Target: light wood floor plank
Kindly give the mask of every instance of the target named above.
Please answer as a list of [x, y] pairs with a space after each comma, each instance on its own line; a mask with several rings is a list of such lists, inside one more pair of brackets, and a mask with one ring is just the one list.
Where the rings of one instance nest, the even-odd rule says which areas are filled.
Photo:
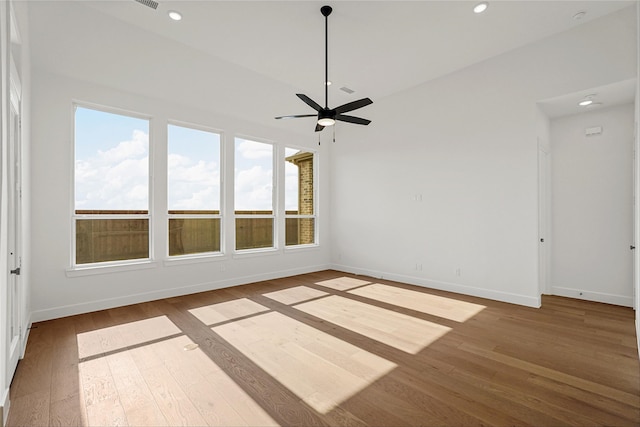
[[193, 426], [202, 426], [207, 424], [203, 417], [181, 387], [175, 380], [164, 366], [158, 366], [141, 372], [161, 412], [167, 421], [168, 425]]
[[122, 352], [117, 354], [111, 355], [106, 358], [114, 380], [115, 386], [117, 390], [120, 403], [125, 412], [128, 424], [134, 426], [160, 426], [169, 424], [162, 414], [145, 380], [130, 354], [126, 352]]

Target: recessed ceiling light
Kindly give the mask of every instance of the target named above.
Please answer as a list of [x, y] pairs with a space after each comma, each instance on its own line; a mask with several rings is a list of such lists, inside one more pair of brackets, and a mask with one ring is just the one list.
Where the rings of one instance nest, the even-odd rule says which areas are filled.
[[590, 108], [598, 107], [604, 105], [600, 102], [593, 102], [585, 107]]
[[173, 10], [168, 11], [168, 15], [172, 20], [179, 21], [182, 19], [182, 15], [178, 12]]
[[484, 12], [488, 7], [488, 2], [483, 2], [476, 4], [473, 9], [474, 13], [478, 14]]

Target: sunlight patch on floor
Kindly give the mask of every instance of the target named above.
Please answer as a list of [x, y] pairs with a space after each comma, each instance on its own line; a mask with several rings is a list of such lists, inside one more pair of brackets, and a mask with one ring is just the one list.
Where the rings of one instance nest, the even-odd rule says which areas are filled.
[[332, 279], [318, 282], [315, 284], [322, 286], [341, 291], [345, 291], [351, 289], [365, 285], [369, 284], [372, 282], [350, 277], [340, 277]]
[[83, 425], [182, 425], [243, 426], [247, 425], [278, 426], [277, 422], [199, 348], [184, 351], [194, 341], [183, 335], [173, 338], [159, 341], [82, 362], [77, 366], [82, 393], [80, 397], [83, 415]]
[[463, 323], [487, 307], [481, 305], [426, 293], [380, 284], [372, 284], [358, 289], [350, 290], [349, 293], [398, 306], [447, 319]]
[[337, 325], [408, 353], [415, 354], [450, 331], [450, 328], [445, 326], [368, 304], [335, 295], [298, 305], [294, 308], [328, 321]]
[[78, 351], [78, 355], [80, 359], [122, 349], [139, 344], [167, 337], [181, 333], [181, 330], [165, 316], [156, 317], [127, 323], [111, 327], [103, 328], [87, 332], [77, 334]]
[[328, 293], [304, 286], [297, 286], [299, 287], [288, 288], [273, 292], [262, 294], [264, 296], [284, 304], [289, 305], [298, 303], [321, 297], [329, 295]]
[[211, 328], [266, 372], [320, 413], [326, 414], [339, 404], [357, 393], [396, 367], [394, 363], [277, 312], [272, 312]]
[[206, 325], [212, 325], [227, 321], [249, 316], [263, 312], [268, 311], [268, 308], [246, 298], [242, 298], [233, 300], [196, 308], [188, 311]]

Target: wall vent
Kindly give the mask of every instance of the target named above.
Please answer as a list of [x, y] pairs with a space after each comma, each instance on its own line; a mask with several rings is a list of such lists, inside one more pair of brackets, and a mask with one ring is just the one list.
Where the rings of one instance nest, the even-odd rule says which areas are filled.
[[135, 1], [146, 6], [151, 8], [155, 10], [158, 7], [159, 3], [153, 0], [133, 0]]
[[585, 128], [585, 136], [591, 136], [598, 135], [602, 134], [603, 130], [602, 126], [599, 126], [595, 127]]

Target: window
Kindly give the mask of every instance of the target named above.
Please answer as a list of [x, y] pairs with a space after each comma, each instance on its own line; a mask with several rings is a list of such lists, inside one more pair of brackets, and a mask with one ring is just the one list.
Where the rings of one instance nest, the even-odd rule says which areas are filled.
[[221, 245], [220, 182], [221, 171], [220, 164], [220, 134], [171, 124], [168, 127], [168, 177], [169, 255], [174, 256], [213, 252], [220, 252]]
[[149, 120], [77, 106], [75, 110], [75, 138], [74, 209], [73, 220], [75, 236], [75, 265], [150, 258], [149, 209]]
[[316, 242], [315, 221], [314, 153], [285, 147], [285, 238], [287, 246], [314, 244]]
[[236, 138], [235, 143], [235, 185], [234, 192], [235, 230], [236, 250], [264, 248], [274, 248], [274, 194], [273, 187], [274, 173], [273, 154], [274, 148], [271, 144]]

